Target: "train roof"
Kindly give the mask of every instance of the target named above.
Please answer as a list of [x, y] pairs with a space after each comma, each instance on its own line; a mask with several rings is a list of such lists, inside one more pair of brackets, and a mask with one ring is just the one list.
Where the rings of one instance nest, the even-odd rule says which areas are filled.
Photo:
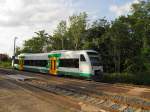
[[57, 51], [53, 51], [46, 53], [22, 53], [19, 55], [17, 56], [22, 56], [35, 55], [45, 55], [57, 53], [71, 52], [97, 52], [93, 50], [55, 50]]
[[57, 51], [52, 51], [49, 53], [58, 53], [71, 52], [97, 52], [93, 50], [55, 50]]
[[52, 51], [48, 53], [23, 53], [17, 56], [20, 57], [26, 57], [24, 58], [33, 57], [40, 57], [38, 58], [43, 57], [44, 58], [45, 56], [45, 60], [48, 56], [48, 55], [57, 53], [66, 54], [74, 54], [72, 55], [81, 54], [87, 52], [97, 52], [93, 50], [55, 50], [57, 51]]

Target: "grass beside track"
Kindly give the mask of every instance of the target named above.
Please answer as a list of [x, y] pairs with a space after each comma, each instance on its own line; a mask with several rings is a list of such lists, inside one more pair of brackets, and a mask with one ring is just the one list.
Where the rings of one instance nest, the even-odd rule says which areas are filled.
[[129, 84], [144, 85], [150, 85], [150, 72], [146, 72], [142, 73], [137, 73], [133, 74], [129, 73], [119, 73], [105, 74], [104, 73], [103, 78], [100, 79], [101, 82], [110, 83], [124, 83]]
[[4, 62], [0, 61], [0, 68], [7, 68], [11, 69], [12, 68], [11, 61], [8, 61]]

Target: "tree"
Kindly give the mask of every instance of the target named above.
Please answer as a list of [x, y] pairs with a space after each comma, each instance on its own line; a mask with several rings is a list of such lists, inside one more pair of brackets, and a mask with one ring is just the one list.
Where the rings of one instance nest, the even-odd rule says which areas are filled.
[[16, 49], [16, 53], [15, 54], [16, 56], [20, 54], [21, 52], [22, 54], [22, 49], [21, 48], [17, 46]]
[[87, 15], [84, 11], [83, 13], [81, 13], [78, 15], [74, 15], [70, 17], [69, 18], [69, 25], [68, 32], [69, 34], [67, 35], [70, 35], [70, 40], [74, 41], [73, 42], [73, 48], [74, 50], [78, 50], [81, 49], [84, 42], [83, 34], [86, 30], [87, 20]]
[[85, 31], [83, 37], [85, 38], [84, 42], [85, 41], [83, 45], [83, 49], [93, 49], [101, 47], [99, 46], [100, 44], [101, 39], [102, 41], [102, 37], [109, 28], [109, 22], [104, 18], [102, 19], [100, 19], [93, 22], [90, 28], [89, 28]]
[[44, 31], [46, 30], [42, 30], [42, 31], [35, 32], [36, 36], [35, 36], [32, 38], [24, 42], [24, 43], [23, 47], [22, 52], [27, 53], [40, 53], [44, 52], [45, 48], [44, 50], [45, 47], [47, 52], [48, 49], [47, 49], [50, 45], [49, 44], [51, 37], [52, 36], [48, 35], [49, 34]]
[[150, 22], [150, 1], [141, 1], [141, 2], [137, 4], [133, 4], [132, 8], [133, 7], [132, 13], [134, 13], [130, 16], [128, 17], [130, 18], [134, 18], [136, 20], [132, 25], [134, 29], [135, 34], [137, 38], [140, 38], [142, 44], [141, 51], [143, 56], [145, 56], [142, 58], [146, 58], [142, 61], [146, 60], [144, 61], [148, 61], [150, 58], [150, 24], [149, 26]]
[[85, 13], [81, 13], [78, 15], [74, 15], [69, 17], [69, 19], [68, 28], [67, 25], [66, 21], [62, 21], [58, 24], [57, 28], [54, 32], [52, 40], [53, 40], [53, 45], [52, 43], [53, 49], [57, 50], [68, 49], [74, 50], [73, 49], [77, 50], [78, 49], [82, 49], [82, 48], [84, 41], [83, 33], [86, 31], [87, 14]]
[[8, 61], [9, 60], [9, 56], [6, 54], [0, 54], [0, 61]]
[[[61, 21], [58, 25], [56, 30], [54, 31], [53, 40], [53, 46], [54, 44], [53, 48], [58, 50], [61, 49], [61, 50], [66, 49], [66, 44], [63, 43], [66, 42], [67, 38], [66, 34], [67, 32], [67, 28], [66, 21]], [[58, 45], [60, 46], [55, 46]]]

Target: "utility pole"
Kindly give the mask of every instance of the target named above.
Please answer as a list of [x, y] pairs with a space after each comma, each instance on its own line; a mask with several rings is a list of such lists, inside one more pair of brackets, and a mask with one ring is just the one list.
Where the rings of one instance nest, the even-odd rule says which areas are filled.
[[14, 45], [13, 58], [13, 69], [14, 67], [15, 57], [16, 45], [16, 41], [18, 38], [19, 37], [14, 37]]

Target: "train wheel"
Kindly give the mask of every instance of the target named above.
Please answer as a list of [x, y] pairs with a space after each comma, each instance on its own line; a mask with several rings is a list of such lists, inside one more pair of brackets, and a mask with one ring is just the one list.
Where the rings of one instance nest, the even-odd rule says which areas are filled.
[[103, 77], [103, 73], [101, 72], [100, 72], [96, 73], [96, 74], [92, 76], [92, 80], [97, 81], [101, 81], [102, 77]]

